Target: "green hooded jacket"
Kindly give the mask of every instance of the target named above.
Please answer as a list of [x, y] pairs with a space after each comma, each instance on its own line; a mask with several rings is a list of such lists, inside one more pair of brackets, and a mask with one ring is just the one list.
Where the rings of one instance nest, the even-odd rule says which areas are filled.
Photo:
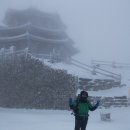
[[92, 111], [94, 111], [97, 107], [97, 105], [92, 106], [92, 104], [87, 100], [86, 102], [82, 102], [75, 100], [77, 101], [75, 101], [71, 104], [70, 105], [70, 110], [71, 108], [74, 112], [74, 115], [77, 116], [84, 117], [88, 117], [89, 116], [88, 112], [89, 114], [89, 110]]

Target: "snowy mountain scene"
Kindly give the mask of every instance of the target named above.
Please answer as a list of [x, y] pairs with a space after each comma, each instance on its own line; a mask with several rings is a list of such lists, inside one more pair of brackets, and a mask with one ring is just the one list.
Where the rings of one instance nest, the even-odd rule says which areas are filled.
[[0, 130], [95, 130], [130, 130], [130, 62], [129, 57], [130, 53], [129, 49], [130, 35], [130, 0], [84, 0], [80, 1], [72, 0], [13, 0], [2, 0], [0, 3], [0, 116]]

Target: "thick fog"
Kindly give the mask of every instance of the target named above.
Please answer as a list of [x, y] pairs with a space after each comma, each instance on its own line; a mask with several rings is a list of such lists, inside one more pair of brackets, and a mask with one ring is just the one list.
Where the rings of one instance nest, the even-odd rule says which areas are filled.
[[30, 7], [34, 7], [44, 11], [51, 12], [57, 12], [59, 13], [61, 17], [63, 22], [66, 24], [67, 28], [68, 35], [74, 40], [75, 44], [76, 47], [79, 48], [80, 52], [81, 53], [74, 57], [78, 58], [77, 59], [88, 63], [92, 60], [99, 60], [114, 61], [119, 62], [130, 63], [130, 57], [129, 59], [130, 51], [130, 7], [130, 0], [0, 0], [0, 20], [2, 21], [5, 11], [9, 8], [22, 9]]

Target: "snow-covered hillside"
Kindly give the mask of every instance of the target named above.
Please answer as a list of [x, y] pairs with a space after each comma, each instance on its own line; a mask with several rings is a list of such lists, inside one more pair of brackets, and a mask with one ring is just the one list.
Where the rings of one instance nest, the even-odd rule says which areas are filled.
[[[129, 95], [130, 87], [130, 69], [122, 68], [113, 68], [110, 66], [104, 66], [101, 68], [107, 71], [109, 71], [113, 73], [121, 75], [121, 84], [123, 85], [122, 87], [118, 87], [107, 90], [95, 91], [97, 92], [93, 91], [89, 91], [89, 95], [92, 96], [105, 96], [103, 97], [108, 96], [108, 97], [119, 96], [127, 96]], [[72, 74], [79, 77], [83, 78], [96, 79], [111, 79], [111, 77], [108, 77], [100, 74], [92, 75], [92, 73], [91, 72], [84, 69], [80, 67], [78, 67], [72, 64], [64, 63], [51, 63], [46, 60], [44, 60], [44, 63], [51, 67], [51, 68], [58, 69], [62, 69], [67, 71], [67, 73]]]

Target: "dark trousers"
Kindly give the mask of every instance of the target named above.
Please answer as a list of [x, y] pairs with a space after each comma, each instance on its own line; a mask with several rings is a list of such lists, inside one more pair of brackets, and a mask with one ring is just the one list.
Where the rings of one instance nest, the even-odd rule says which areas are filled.
[[86, 130], [87, 123], [88, 121], [88, 117], [75, 117], [75, 130]]

